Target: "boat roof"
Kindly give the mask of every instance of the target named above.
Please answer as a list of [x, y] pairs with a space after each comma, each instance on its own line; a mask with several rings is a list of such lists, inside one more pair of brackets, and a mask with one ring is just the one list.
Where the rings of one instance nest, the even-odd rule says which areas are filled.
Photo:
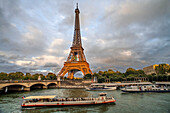
[[168, 84], [166, 85], [170, 84], [170, 82], [157, 82], [154, 84], [163, 84], [165, 85]]
[[99, 96], [106, 96], [108, 94], [106, 93], [102, 93], [104, 92], [100, 93], [99, 92]]
[[152, 83], [150, 82], [141, 82], [137, 83], [115, 83], [118, 85], [152, 85]]
[[55, 95], [51, 95], [47, 96], [30, 96], [23, 98], [26, 99], [41, 99], [54, 98], [57, 96]]
[[93, 83], [90, 85], [117, 85], [114, 83]]

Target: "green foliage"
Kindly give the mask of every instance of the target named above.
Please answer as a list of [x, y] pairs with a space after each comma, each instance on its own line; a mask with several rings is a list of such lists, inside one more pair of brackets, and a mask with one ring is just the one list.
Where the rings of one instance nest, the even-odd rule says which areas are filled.
[[128, 68], [125, 73], [120, 73], [122, 72], [116, 71], [116, 72], [110, 69], [107, 71], [99, 71], [98, 73], [94, 73], [93, 75], [94, 77], [94, 75], [97, 76], [99, 84], [100, 83], [105, 82], [107, 82], [105, 81], [109, 79], [111, 83], [112, 82], [129, 81], [133, 81], [136, 79], [134, 78], [141, 77], [147, 77], [150, 82], [155, 81], [170, 81], [170, 76], [165, 75], [167, 74], [154, 75], [156, 74], [152, 75], [146, 75], [143, 70], [136, 70], [132, 68]]
[[25, 75], [21, 72], [17, 72], [15, 73], [13, 72], [8, 74], [8, 79], [11, 80], [23, 80], [24, 76]]
[[128, 68], [125, 73], [125, 76], [127, 76], [131, 74], [136, 74], [138, 72], [136, 70], [132, 68]]
[[170, 72], [170, 66], [166, 64], [159, 64], [159, 65], [155, 67], [155, 70], [157, 74], [165, 74], [169, 72]]
[[98, 79], [98, 83], [100, 83], [105, 82], [105, 78], [103, 77], [99, 78]]
[[91, 74], [87, 74], [82, 78], [86, 80], [88, 79], [92, 79], [92, 75]]
[[[147, 75], [145, 74], [143, 70], [136, 70], [132, 68], [128, 68], [125, 73], [122, 73], [118, 71], [114, 71], [111, 69], [106, 70], [108, 71], [99, 71], [97, 74], [96, 71], [93, 75], [89, 74], [86, 74], [84, 77], [85, 80], [90, 79], [92, 79], [92, 77], [97, 77], [99, 83], [106, 82], [106, 80], [110, 80], [110, 82], [131, 81], [135, 81], [133, 80], [137, 77], [146, 77], [148, 78], [150, 82], [157, 81], [170, 81], [170, 75], [167, 74], [170, 73], [170, 66], [166, 64], [161, 64], [155, 67], [155, 69], [157, 74]], [[39, 75], [41, 78], [41, 80], [56, 80], [57, 78], [55, 74], [51, 73], [49, 73], [45, 76], [42, 74], [38, 74], [38, 73], [31, 75], [30, 73], [26, 73], [25, 75], [21, 72], [13, 72], [8, 74], [8, 73], [1, 72], [0, 75], [0, 80], [38, 80]], [[64, 77], [65, 80], [68, 78]]]
[[99, 71], [98, 74], [101, 75], [105, 73], [103, 71]]
[[45, 76], [43, 74], [39, 74], [37, 73], [33, 75], [32, 76], [33, 81], [34, 80], [38, 80], [39, 75], [41, 78], [41, 80], [45, 80]]
[[8, 80], [9, 78], [8, 79], [8, 74], [3, 72], [1, 72], [0, 75], [0, 80]]
[[145, 74], [143, 70], [137, 70], [137, 74]]
[[39, 75], [41, 78], [41, 80], [56, 80], [57, 79], [55, 74], [51, 73], [49, 73], [45, 76], [42, 74], [38, 74], [38, 73], [31, 75], [30, 73], [26, 73], [24, 76], [24, 73], [20, 72], [12, 72], [8, 74], [3, 72], [1, 72], [0, 75], [0, 80], [38, 80]]
[[68, 78], [66, 77], [64, 77], [64, 80], [68, 80]]
[[48, 75], [46, 75], [46, 79], [49, 80], [56, 80], [57, 79], [56, 75], [52, 73], [48, 73]]
[[108, 74], [114, 74], [115, 72], [111, 69], [110, 69], [105, 73]]
[[93, 77], [97, 77], [97, 79], [100, 75], [95, 72], [93, 75]]
[[25, 77], [24, 75], [24, 80], [32, 80], [32, 75], [30, 73], [26, 73]]

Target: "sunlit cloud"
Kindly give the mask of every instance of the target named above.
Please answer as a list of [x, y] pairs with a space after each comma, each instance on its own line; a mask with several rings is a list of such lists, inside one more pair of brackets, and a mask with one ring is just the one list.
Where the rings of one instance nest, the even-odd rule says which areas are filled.
[[82, 37], [81, 36], [82, 40], [86, 41], [89, 40], [85, 37]]
[[129, 50], [125, 51], [122, 51], [120, 54], [127, 56], [131, 56], [132, 54], [133, 53]]

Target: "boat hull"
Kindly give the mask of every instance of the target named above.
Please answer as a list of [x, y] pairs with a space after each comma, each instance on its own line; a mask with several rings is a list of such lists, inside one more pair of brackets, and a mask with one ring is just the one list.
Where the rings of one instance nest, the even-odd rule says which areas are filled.
[[122, 90], [123, 92], [134, 93], [141, 93], [150, 92], [154, 92], [161, 93], [170, 92], [170, 90], [161, 90], [157, 91], [153, 90], [143, 91], [134, 91]]
[[22, 108], [37, 107], [55, 107], [70, 106], [77, 106], [92, 105], [96, 105], [103, 104], [114, 103], [117, 101], [115, 100], [108, 100], [106, 101], [88, 101], [80, 102], [82, 101], [78, 102], [52, 102], [54, 103], [50, 102], [52, 103], [48, 102], [44, 103], [28, 104], [22, 104], [21, 106]]
[[91, 91], [111, 91], [116, 90], [116, 86], [115, 88], [86, 88], [86, 90]]

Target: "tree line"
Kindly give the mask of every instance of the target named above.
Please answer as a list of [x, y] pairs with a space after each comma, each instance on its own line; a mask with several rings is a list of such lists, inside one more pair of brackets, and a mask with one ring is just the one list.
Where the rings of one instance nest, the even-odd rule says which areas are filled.
[[[82, 78], [85, 79], [93, 79], [91, 78], [96, 77], [99, 83], [106, 82], [106, 81], [113, 82], [120, 81], [118, 82], [125, 81], [133, 81], [138, 77], [146, 77], [150, 82], [157, 81], [170, 81], [170, 66], [166, 64], [159, 64], [159, 65], [155, 67], [155, 73], [148, 75], [147, 76], [143, 70], [136, 70], [133, 68], [128, 68], [125, 73], [122, 73], [118, 71], [114, 71], [111, 69], [106, 70], [108, 71], [99, 71], [94, 73], [93, 75], [89, 74], [86, 75]], [[21, 72], [17, 72], [7, 73], [1, 72], [0, 75], [0, 80], [38, 80], [39, 75], [41, 78], [41, 80], [56, 80], [57, 78], [55, 74], [53, 73], [48, 73], [47, 75], [39, 74], [38, 73], [34, 74], [27, 73], [25, 74]], [[64, 79], [67, 79], [65, 76]]]
[[57, 78], [55, 74], [53, 73], [48, 73], [47, 75], [39, 74], [37, 73], [32, 75], [29, 73], [23, 74], [25, 73], [19, 72], [13, 72], [8, 74], [8, 73], [1, 72], [0, 75], [0, 80], [38, 80], [39, 75], [41, 78], [41, 80], [56, 80]]
[[96, 72], [92, 75], [90, 74], [86, 74], [88, 75], [84, 76], [84, 79], [92, 79], [92, 77], [97, 77], [98, 82], [100, 83], [109, 81], [110, 82], [114, 82], [118, 81], [116, 82], [127, 81], [132, 81], [137, 80], [134, 78], [143, 77], [147, 78], [147, 80], [151, 82], [156, 81], [170, 81], [170, 66], [166, 64], [159, 64], [159, 65], [155, 67], [155, 73], [149, 74], [151, 75], [146, 75], [144, 71], [142, 70], [136, 70], [132, 68], [128, 68], [125, 73], [122, 73], [118, 71], [114, 71], [111, 69], [106, 70], [108, 71], [102, 71]]

